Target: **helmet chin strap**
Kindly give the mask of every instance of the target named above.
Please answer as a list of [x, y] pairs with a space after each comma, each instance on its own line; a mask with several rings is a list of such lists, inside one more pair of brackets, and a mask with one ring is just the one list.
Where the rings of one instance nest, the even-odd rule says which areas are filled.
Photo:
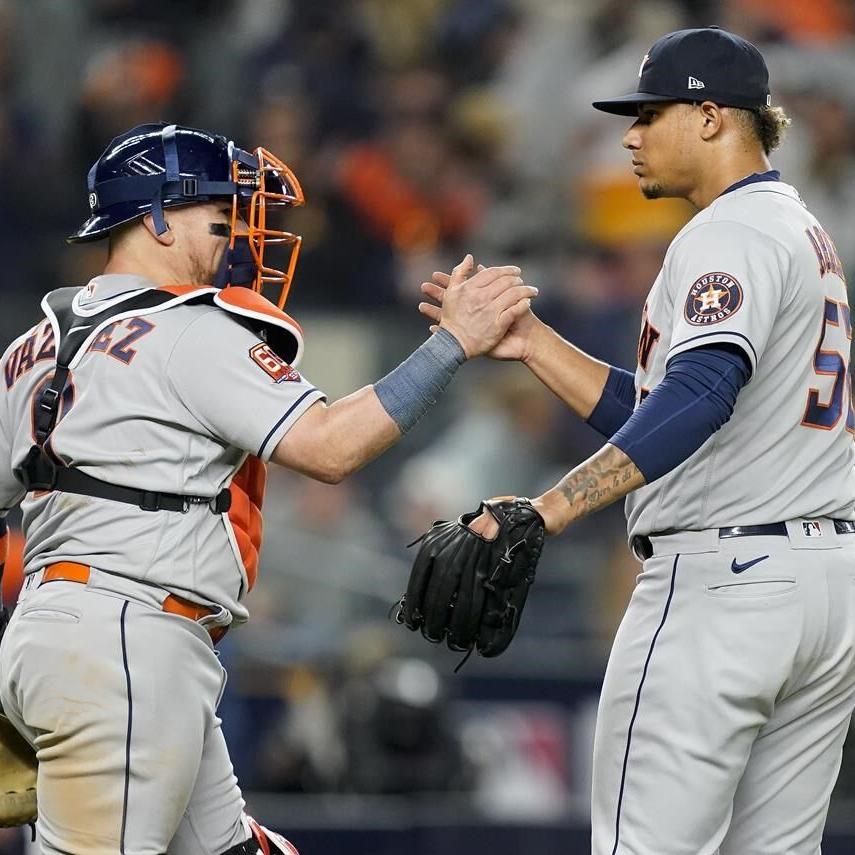
[[235, 236], [233, 247], [227, 247], [222, 257], [212, 285], [217, 288], [224, 288], [230, 286], [241, 286], [248, 287], [252, 285], [257, 275], [257, 266], [249, 244], [249, 239], [245, 236]]

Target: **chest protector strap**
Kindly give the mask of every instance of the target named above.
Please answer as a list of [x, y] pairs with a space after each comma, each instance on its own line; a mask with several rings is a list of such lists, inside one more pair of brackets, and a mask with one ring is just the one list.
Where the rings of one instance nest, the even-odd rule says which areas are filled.
[[76, 365], [95, 336], [111, 322], [141, 314], [150, 314], [193, 299], [208, 298], [216, 290], [211, 288], [182, 289], [182, 293], [156, 289], [146, 289], [119, 300], [111, 300], [101, 311], [91, 312], [80, 311], [76, 298], [81, 289], [72, 287], [55, 290], [44, 298], [42, 305], [52, 325], [56, 343], [56, 370], [35, 405], [35, 442], [21, 465], [14, 470], [14, 474], [27, 490], [59, 491], [108, 499], [134, 505], [148, 511], [164, 510], [186, 512], [192, 504], [208, 504], [214, 513], [226, 513], [231, 505], [232, 496], [228, 487], [213, 497], [142, 490], [109, 483], [93, 477], [77, 469], [64, 466], [45, 448], [58, 420], [61, 403], [71, 368]]
[[71, 367], [78, 361], [93, 338], [105, 326], [118, 319], [152, 311], [175, 299], [175, 295], [154, 289], [147, 289], [117, 303], [113, 301], [97, 313], [80, 315], [75, 309], [75, 298], [81, 289], [63, 288], [46, 295], [43, 305], [53, 327], [57, 349], [56, 370], [37, 402], [34, 413], [35, 441], [20, 467], [16, 468], [14, 474], [27, 490], [59, 491], [108, 499], [134, 505], [149, 511], [163, 510], [186, 512], [192, 504], [208, 504], [214, 513], [225, 513], [231, 505], [231, 494], [227, 488], [214, 497], [207, 497], [142, 490], [109, 483], [93, 477], [77, 469], [61, 466], [45, 447], [57, 422], [62, 399]]

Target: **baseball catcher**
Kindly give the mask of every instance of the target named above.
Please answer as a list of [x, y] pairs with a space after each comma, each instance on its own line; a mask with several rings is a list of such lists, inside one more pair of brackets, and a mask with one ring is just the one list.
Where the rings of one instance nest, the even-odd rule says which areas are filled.
[[[247, 816], [217, 714], [226, 676], [215, 647], [227, 632], [250, 618], [244, 599], [258, 579], [266, 466], [275, 463], [327, 483], [337, 483], [399, 441], [432, 407], [464, 361], [494, 348], [537, 293], [512, 266], [477, 270], [468, 254], [455, 270], [440, 330], [377, 382], [332, 402], [298, 370], [304, 343], [302, 327], [284, 311], [301, 241], [282, 218], [305, 201], [297, 178], [286, 164], [261, 147], [246, 151], [225, 137], [196, 128], [154, 122], [130, 129], [112, 141], [87, 176], [89, 217], [69, 239], [76, 243], [104, 239], [108, 244], [105, 270], [86, 284], [54, 289], [41, 301], [45, 317], [11, 343], [0, 360], [0, 550], [6, 514], [21, 502], [27, 546], [26, 581], [0, 647], [0, 702], [13, 730], [30, 746], [45, 744], [38, 763], [38, 841], [44, 855], [112, 855], [116, 852], [236, 855], [294, 854], [291, 843]], [[35, 814], [35, 759], [23, 751], [25, 773], [4, 784], [0, 752], [0, 824], [25, 822]]]
[[[496, 657], [507, 648], [515, 635], [543, 546], [545, 531], [543, 519], [528, 499], [502, 497], [482, 502], [478, 510], [463, 515], [455, 521], [438, 521], [414, 543], [420, 544], [405, 593], [398, 605], [396, 620], [434, 643], [446, 642], [450, 650], [467, 651], [467, 657], [474, 650], [484, 657]], [[491, 540], [468, 526], [484, 513], [491, 514], [499, 528]]]

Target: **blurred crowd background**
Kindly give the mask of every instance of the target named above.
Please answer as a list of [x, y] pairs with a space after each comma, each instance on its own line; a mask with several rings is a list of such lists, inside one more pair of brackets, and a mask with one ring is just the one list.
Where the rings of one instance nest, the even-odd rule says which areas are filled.
[[[40, 317], [38, 299], [52, 287], [84, 283], [101, 268], [104, 246], [69, 247], [63, 240], [87, 215], [86, 172], [111, 138], [134, 124], [161, 119], [219, 131], [248, 149], [261, 144], [290, 164], [301, 181], [308, 203], [287, 221], [305, 242], [287, 309], [306, 329], [305, 373], [334, 399], [380, 377], [425, 338], [428, 326], [417, 312], [420, 282], [472, 252], [480, 263], [517, 263], [540, 292], [535, 311], [575, 344], [606, 361], [633, 368], [641, 307], [671, 237], [693, 213], [682, 201], [643, 201], [620, 143], [626, 121], [594, 112], [590, 100], [634, 89], [641, 57], [668, 30], [717, 23], [759, 44], [771, 69], [773, 100], [788, 109], [794, 125], [773, 161], [834, 238], [851, 280], [855, 267], [855, 4], [848, 0], [167, 0], [0, 0], [0, 252], [4, 261], [0, 349]], [[250, 597], [253, 620], [221, 644], [231, 679], [220, 711], [251, 811], [309, 852], [586, 853], [590, 746], [597, 696], [610, 642], [639, 568], [626, 547], [622, 507], [613, 507], [549, 543], [515, 645], [499, 660], [472, 659], [455, 675], [456, 658], [390, 622], [389, 611], [407, 580], [409, 542], [433, 520], [458, 515], [486, 495], [539, 493], [597, 448], [602, 439], [574, 418], [520, 365], [481, 360], [463, 367], [445, 398], [398, 447], [345, 483], [332, 488], [280, 470], [270, 472], [261, 581]], [[855, 749], [837, 787], [825, 852], [851, 852], [855, 823]]]

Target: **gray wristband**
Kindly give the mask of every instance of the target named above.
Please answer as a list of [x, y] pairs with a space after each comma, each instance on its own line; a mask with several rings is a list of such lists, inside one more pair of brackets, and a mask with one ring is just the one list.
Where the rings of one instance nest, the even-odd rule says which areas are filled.
[[458, 367], [466, 360], [465, 352], [453, 334], [441, 328], [426, 341], [395, 369], [374, 384], [374, 390], [382, 405], [404, 434], [411, 429], [435, 402], [451, 380]]

